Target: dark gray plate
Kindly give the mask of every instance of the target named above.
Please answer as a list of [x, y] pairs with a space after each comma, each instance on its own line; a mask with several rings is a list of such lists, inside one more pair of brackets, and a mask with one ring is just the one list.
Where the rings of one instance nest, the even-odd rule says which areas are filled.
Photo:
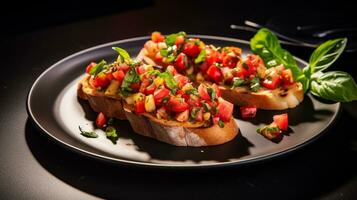
[[[237, 108], [235, 112], [235, 117], [240, 128], [240, 135], [232, 141], [219, 146], [194, 148], [190, 147], [177, 147], [135, 134], [127, 121], [118, 121], [116, 125], [120, 135], [118, 143], [114, 145], [111, 141], [105, 138], [105, 134], [98, 130], [100, 137], [95, 139], [91, 139], [81, 136], [78, 129], [79, 125], [86, 129], [93, 129], [93, 123], [95, 116], [86, 102], [77, 99], [76, 92], [77, 83], [81, 78], [85, 70], [85, 66], [90, 62], [105, 59], [110, 62], [118, 56], [110, 47], [119, 46], [128, 50], [131, 55], [136, 55], [145, 42], [150, 37], [140, 37], [109, 43], [91, 48], [72, 55], [60, 61], [49, 68], [35, 81], [28, 95], [27, 106], [29, 115], [38, 127], [49, 136], [62, 145], [85, 155], [117, 163], [133, 165], [156, 167], [175, 167], [183, 168], [206, 167], [215, 167], [244, 164], [268, 159], [288, 153], [301, 147], [324, 132], [336, 117], [340, 107], [340, 103], [330, 104], [319, 102], [310, 95], [306, 95], [304, 101], [296, 108], [283, 111], [267, 111], [259, 110], [256, 118], [245, 122], [239, 118]], [[285, 112], [289, 113], [289, 132], [283, 136], [279, 142], [271, 142], [255, 132], [257, 128], [272, 121], [272, 115]], [[236, 39], [201, 35], [194, 35], [209, 44], [220, 46], [232, 45], [241, 47], [245, 53], [250, 52], [248, 42]], [[302, 68], [306, 63], [300, 59], [295, 59]]]

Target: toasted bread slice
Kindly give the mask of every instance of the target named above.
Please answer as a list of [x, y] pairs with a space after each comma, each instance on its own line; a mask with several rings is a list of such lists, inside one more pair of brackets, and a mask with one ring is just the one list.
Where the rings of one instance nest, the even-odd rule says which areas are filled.
[[303, 100], [304, 96], [303, 88], [301, 83], [298, 82], [284, 88], [279, 88], [272, 90], [263, 88], [258, 92], [254, 92], [250, 91], [248, 87], [239, 87], [232, 89], [225, 86], [220, 86], [222, 93], [222, 97], [226, 100], [236, 105], [242, 106], [245, 105], [255, 105], [258, 109], [275, 110], [282, 110], [295, 107]]
[[148, 113], [145, 113], [141, 115], [137, 115], [132, 112], [132, 108], [123, 102], [119, 96], [107, 96], [104, 92], [100, 92], [90, 86], [88, 82], [90, 76], [86, 75], [79, 84], [77, 92], [79, 97], [88, 101], [93, 110], [97, 112], [103, 112], [107, 117], [111, 117], [123, 120], [124, 119], [128, 119], [134, 131], [135, 132], [141, 135], [153, 138], [163, 142], [177, 146], [193, 146], [197, 147], [202, 146], [209, 146], [223, 144], [235, 138], [239, 131], [237, 124], [233, 118], [221, 129], [217, 124], [209, 127], [203, 127], [204, 123], [191, 123], [187, 122], [183, 123], [177, 121], [158, 119], [154, 116]]
[[90, 76], [89, 75], [85, 75], [85, 76], [78, 85], [77, 94], [79, 97], [88, 101], [92, 109], [96, 112], [103, 112], [104, 115], [110, 118], [116, 118], [121, 120], [125, 120], [126, 116], [124, 111], [122, 102], [120, 97], [118, 96], [107, 96], [104, 92], [98, 91], [94, 88], [90, 86], [88, 81]]

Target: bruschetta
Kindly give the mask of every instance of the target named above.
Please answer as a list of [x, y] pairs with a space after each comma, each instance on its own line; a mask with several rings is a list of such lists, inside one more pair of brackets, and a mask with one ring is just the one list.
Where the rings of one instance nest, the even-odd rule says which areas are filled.
[[118, 60], [111, 64], [108, 64], [104, 61], [88, 65], [85, 76], [79, 84], [78, 91], [78, 96], [83, 99], [87, 100], [94, 111], [104, 113], [105, 116], [129, 121], [134, 131], [141, 135], [153, 138], [166, 143], [178, 146], [206, 146], [223, 144], [235, 138], [239, 131], [236, 121], [232, 118], [233, 108], [233, 104], [225, 100], [221, 96], [221, 92], [217, 85], [193, 84], [188, 77], [184, 76], [169, 68], [164, 71], [157, 70], [151, 65], [144, 64], [132, 60], [125, 55], [119, 55]]
[[137, 57], [141, 61], [165, 69], [169, 67], [189, 77], [195, 82], [204, 82], [209, 84], [216, 83], [222, 90], [222, 94], [223, 98], [238, 106], [247, 105], [255, 105], [257, 108], [271, 110], [281, 110], [295, 107], [304, 99], [304, 94], [302, 84], [294, 80], [290, 69], [286, 69], [283, 65], [267, 68], [264, 62], [258, 55], [250, 54], [243, 56], [241, 48], [230, 46], [222, 48], [204, 44], [199, 38], [190, 38], [183, 32], [172, 34], [165, 37], [158, 32], [153, 32], [151, 38], [151, 40], [147, 41]]

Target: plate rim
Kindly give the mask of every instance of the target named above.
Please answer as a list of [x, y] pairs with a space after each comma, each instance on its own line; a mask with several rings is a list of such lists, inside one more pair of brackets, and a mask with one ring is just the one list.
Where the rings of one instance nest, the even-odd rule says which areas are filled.
[[[214, 168], [236, 166], [251, 164], [269, 160], [292, 153], [293, 152], [300, 149], [304, 146], [310, 144], [323, 135], [331, 128], [331, 126], [336, 120], [341, 110], [341, 102], [336, 102], [336, 111], [328, 122], [326, 126], [317, 131], [319, 133], [314, 136], [304, 140], [302, 142], [284, 150], [266, 155], [261, 155], [253, 158], [241, 159], [238, 161], [229, 161], [214, 163], [203, 163], [197, 164], [187, 163], [183, 164], [169, 163], [152, 163], [129, 160], [102, 155], [85, 150], [63, 141], [54, 136], [41, 125], [36, 119], [31, 108], [31, 97], [35, 89], [39, 82], [47, 73], [58, 65], [76, 56], [113, 44], [118, 44], [140, 40], [149, 39], [151, 36], [139, 36], [141, 37], [136, 37], [119, 40], [105, 43], [88, 48], [70, 55], [54, 63], [40, 74], [32, 84], [28, 92], [26, 100], [26, 109], [32, 123], [43, 133], [58, 144], [65, 147], [65, 148], [86, 156], [107, 162], [118, 164], [123, 164], [129, 166], [141, 167], [160, 168], [190, 169]], [[196, 37], [204, 39], [209, 39], [234, 42], [238, 43], [249, 44], [250, 41], [228, 37], [207, 35], [195, 34], [189, 34], [190, 37]], [[292, 57], [306, 66], [308, 63], [302, 59], [295, 56]], [[310, 96], [312, 94], [305, 94]]]

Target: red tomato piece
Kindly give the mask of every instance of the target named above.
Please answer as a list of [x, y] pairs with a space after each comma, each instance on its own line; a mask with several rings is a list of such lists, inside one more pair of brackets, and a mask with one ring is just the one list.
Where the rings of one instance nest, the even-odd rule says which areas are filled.
[[273, 89], [272, 90], [278, 87], [281, 81], [281, 77], [280, 79], [279, 75], [275, 74], [277, 75], [271, 76], [267, 77], [269, 78], [264, 79], [264, 81], [262, 83], [263, 86], [269, 89]]
[[217, 116], [222, 120], [225, 122], [229, 122], [231, 120], [233, 111], [233, 104], [221, 98], [219, 99], [219, 103], [217, 107], [218, 113], [217, 111]]
[[110, 81], [104, 73], [103, 74], [99, 74], [93, 78], [91, 79], [90, 80], [91, 85], [96, 88], [99, 87], [103, 88], [107, 87], [110, 83]]
[[196, 119], [195, 120], [199, 122], [203, 121], [203, 110], [201, 109], [197, 112], [196, 117]]
[[286, 85], [290, 85], [294, 83], [293, 74], [292, 76], [292, 71], [290, 69], [287, 69], [283, 70], [281, 75], [283, 80], [283, 84]]
[[198, 88], [198, 92], [201, 98], [205, 100], [209, 100], [211, 99], [207, 91], [207, 87], [205, 85], [201, 84], [200, 84]]
[[134, 109], [135, 113], [144, 113], [145, 111], [145, 100], [141, 100], [143, 101], [139, 101], [134, 104]]
[[237, 63], [239, 60], [240, 59], [236, 56], [226, 55], [227, 56], [223, 57], [223, 66], [231, 68], [234, 68], [237, 64]]
[[151, 84], [152, 84], [152, 81], [150, 79], [146, 78], [142, 80], [140, 87], [139, 92], [144, 93], [145, 92], [147, 87]]
[[112, 73], [107, 73], [106, 76], [107, 79], [111, 81], [112, 80], [114, 80], [114, 77]]
[[221, 91], [218, 86], [219, 85], [213, 84], [212, 83], [211, 89], [212, 87], [215, 92], [217, 97], [221, 97]]
[[93, 67], [97, 64], [95, 62], [91, 62], [86, 68], [86, 73], [89, 73], [92, 68]]
[[178, 113], [185, 111], [189, 109], [189, 105], [185, 102], [183, 98], [179, 98], [171, 97], [167, 104], [166, 103], [166, 108], [171, 111]]
[[105, 115], [101, 112], [97, 115], [96, 122], [96, 126], [99, 128], [103, 128], [107, 122]]
[[201, 50], [200, 46], [195, 43], [197, 42], [190, 41], [184, 44], [183, 53], [184, 53], [189, 56], [194, 58], [198, 56]]
[[167, 71], [173, 75], [174, 77], [177, 73], [177, 72], [174, 66], [170, 65], [166, 68], [166, 72]]
[[281, 130], [286, 131], [287, 131], [288, 127], [288, 115], [287, 113], [283, 113], [285, 114], [275, 115], [273, 117], [274, 122]]
[[256, 106], [252, 105], [247, 105], [245, 106], [241, 106], [240, 108], [240, 112], [243, 119], [252, 118], [254, 118], [256, 116], [257, 108]]
[[166, 97], [169, 97], [170, 93], [170, 91], [164, 87], [160, 89], [155, 91], [154, 93], [154, 97], [155, 105], [157, 105], [161, 104], [162, 100]]
[[112, 74], [114, 78], [120, 82], [122, 82], [123, 78], [124, 80], [125, 74], [123, 70], [118, 70], [114, 72], [112, 73], [114, 74]]
[[183, 75], [178, 74], [174, 76], [174, 80], [178, 83], [178, 87], [181, 88], [186, 84], [189, 82], [189, 78], [187, 76], [183, 76]]
[[132, 83], [130, 86], [131, 88], [134, 92], [139, 91], [140, 87], [140, 83]]
[[207, 71], [207, 75], [214, 81], [217, 83], [218, 83], [223, 80], [223, 76], [220, 70], [217, 66], [213, 65], [211, 65]]
[[154, 93], [156, 89], [156, 85], [153, 83], [147, 87], [144, 93], [146, 95], [154, 94]]
[[142, 74], [145, 73], [146, 70], [145, 70], [144, 66], [140, 66], [136, 68], [138, 74]]
[[177, 57], [175, 61], [174, 65], [176, 68], [177, 69], [180, 71], [181, 71], [185, 70], [188, 66], [188, 61], [187, 57], [184, 53], [180, 53]]
[[151, 40], [156, 43], [161, 42], [162, 42], [166, 39], [165, 38], [160, 32], [154, 31], [156, 32], [153, 32], [151, 36]]
[[130, 67], [126, 64], [122, 64], [116, 67], [118, 68], [116, 69], [121, 70], [125, 73], [129, 70]]
[[175, 41], [175, 44], [177, 47], [184, 43], [184, 37], [180, 35], [180, 36], [177, 37]]

